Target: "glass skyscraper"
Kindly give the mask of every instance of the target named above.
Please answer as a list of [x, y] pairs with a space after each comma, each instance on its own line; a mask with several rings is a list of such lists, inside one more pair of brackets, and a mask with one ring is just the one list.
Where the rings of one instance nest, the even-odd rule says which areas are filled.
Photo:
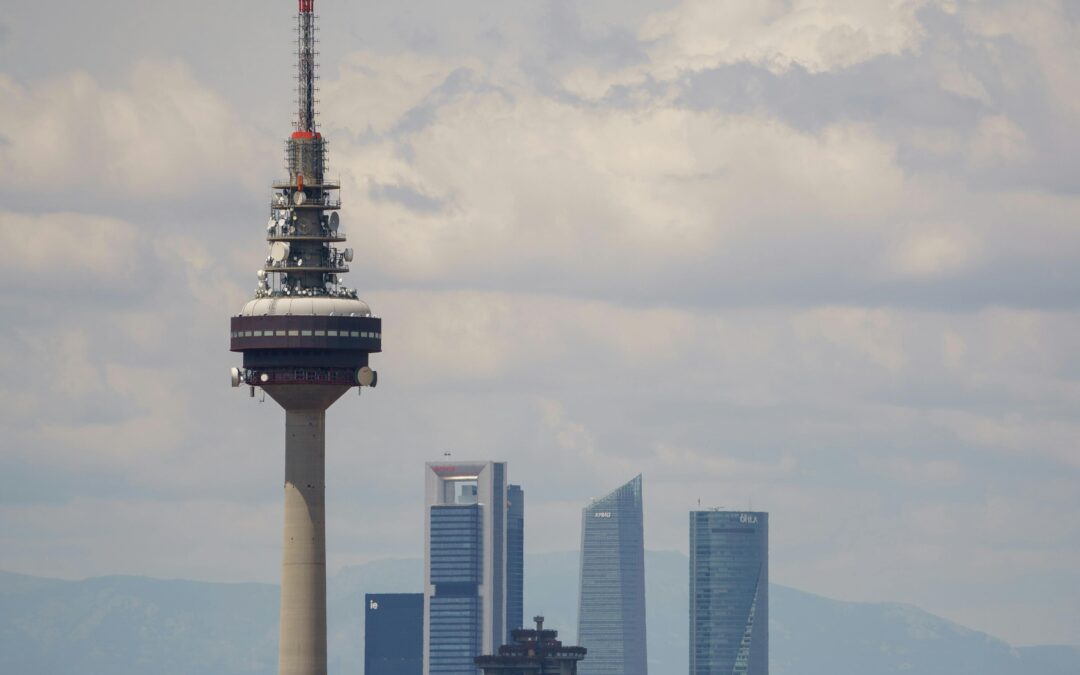
[[423, 630], [423, 617], [424, 599], [422, 593], [396, 594], [365, 594], [365, 646], [364, 675], [422, 675]]
[[578, 627], [578, 643], [588, 650], [588, 658], [579, 665], [580, 675], [647, 675], [647, 665], [642, 497], [642, 481], [640, 475], [603, 497], [593, 500], [583, 509]]
[[496, 650], [506, 636], [507, 566], [507, 501], [506, 464], [499, 462], [446, 462], [426, 464], [425, 573], [424, 675], [475, 675], [478, 671], [474, 661], [476, 656]]
[[732, 512], [715, 510], [690, 512], [690, 644], [689, 649], [690, 675], [768, 675], [768, 514], [763, 512]]
[[524, 563], [524, 492], [519, 485], [508, 485], [507, 565], [507, 616], [506, 621], [507, 635], [503, 644], [513, 644], [512, 630], [524, 627], [523, 594]]

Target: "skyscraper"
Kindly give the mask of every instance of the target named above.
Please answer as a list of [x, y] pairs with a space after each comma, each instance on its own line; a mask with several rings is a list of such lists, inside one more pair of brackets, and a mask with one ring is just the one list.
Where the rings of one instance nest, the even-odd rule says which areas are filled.
[[505, 462], [462, 462], [428, 463], [426, 467], [425, 528], [425, 594], [424, 675], [474, 675], [478, 671], [473, 659], [480, 654], [494, 652], [505, 637], [507, 581], [506, 541], [507, 537], [507, 487]]
[[523, 596], [524, 562], [524, 493], [519, 485], [510, 485], [508, 489], [507, 563], [507, 636], [503, 643], [510, 644], [513, 640], [513, 630], [524, 627]]
[[689, 649], [690, 675], [768, 675], [768, 514], [763, 512], [733, 512], [713, 510], [690, 512], [690, 644]]
[[642, 496], [642, 481], [639, 475], [602, 498], [592, 500], [583, 510], [578, 631], [578, 643], [588, 649], [589, 658], [580, 665], [581, 675], [647, 675]]
[[364, 675], [422, 675], [423, 629], [423, 612], [424, 602], [422, 593], [365, 594], [365, 646]]

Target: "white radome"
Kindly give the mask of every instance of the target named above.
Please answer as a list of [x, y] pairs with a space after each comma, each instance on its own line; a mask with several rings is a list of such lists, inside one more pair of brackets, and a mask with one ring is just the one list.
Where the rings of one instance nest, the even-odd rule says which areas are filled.
[[240, 312], [239, 316], [353, 316], [368, 317], [372, 315], [369, 305], [362, 300], [347, 298], [321, 297], [270, 297], [254, 299], [248, 302]]

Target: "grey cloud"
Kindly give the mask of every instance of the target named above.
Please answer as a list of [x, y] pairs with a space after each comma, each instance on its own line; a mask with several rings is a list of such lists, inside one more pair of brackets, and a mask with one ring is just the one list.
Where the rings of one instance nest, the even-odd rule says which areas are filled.
[[[1009, 37], [987, 38], [974, 35], [963, 24], [962, 15], [928, 6], [918, 14], [926, 34], [916, 52], [881, 56], [844, 69], [812, 73], [796, 65], [783, 73], [773, 73], [763, 67], [744, 62], [694, 74], [685, 79], [678, 102], [694, 109], [773, 115], [800, 129], [816, 133], [827, 126], [851, 121], [871, 124], [898, 143], [898, 158], [905, 167], [915, 171], [947, 171], [965, 176], [972, 184], [993, 187], [1039, 187], [1069, 193], [1077, 192], [1077, 126], [1075, 119], [1057, 112], [1058, 94], [1047, 83], [1032, 51]], [[1036, 157], [1013, 166], [980, 169], [970, 167], [961, 147], [943, 152], [926, 148], [912, 132], [923, 130], [946, 132], [963, 142], [985, 115], [1003, 114], [1025, 131]], [[986, 100], [944, 88], [941, 79], [944, 66], [965, 74], [985, 90]]]
[[437, 213], [446, 208], [448, 201], [442, 198], [429, 195], [411, 186], [398, 184], [381, 184], [373, 181], [369, 183], [368, 193], [371, 198], [377, 201], [390, 201], [398, 203], [411, 210], [422, 213]]
[[634, 34], [628, 29], [607, 25], [602, 33], [592, 34], [586, 32], [577, 9], [578, 5], [566, 0], [550, 0], [546, 16], [547, 23], [545, 40], [547, 44], [547, 58], [554, 63], [571, 63], [576, 66], [583, 62], [592, 63], [608, 68], [618, 68], [642, 62], [646, 57], [643, 46]]
[[740, 114], [771, 113], [805, 131], [818, 132], [827, 126], [848, 121], [871, 122], [890, 128], [912, 125], [954, 128], [964, 128], [973, 124], [986, 107], [978, 101], [941, 90], [932, 71], [906, 56], [884, 56], [842, 70], [812, 73], [797, 65], [781, 74], [773, 73], [761, 66], [745, 62], [691, 75], [678, 102], [694, 109], [719, 110]]
[[470, 68], [457, 68], [448, 74], [442, 83], [427, 94], [421, 102], [407, 111], [395, 126], [391, 133], [393, 135], [406, 135], [422, 131], [436, 119], [439, 108], [459, 95], [466, 92], [481, 93], [487, 91], [499, 91], [498, 89], [479, 80]]

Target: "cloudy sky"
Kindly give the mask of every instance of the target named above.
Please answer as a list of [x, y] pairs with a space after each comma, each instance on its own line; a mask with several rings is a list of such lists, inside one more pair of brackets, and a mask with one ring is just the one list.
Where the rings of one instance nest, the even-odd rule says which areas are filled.
[[[1078, 643], [1080, 619], [1080, 4], [1059, 1], [681, 0], [347, 2], [321, 0], [321, 120], [345, 202], [342, 221], [358, 256], [347, 279], [385, 320], [378, 389], [338, 402], [329, 412], [328, 493], [330, 566], [422, 553], [422, 462], [443, 457], [504, 459], [527, 493], [530, 551], [575, 550], [582, 503], [642, 472], [648, 548], [687, 551], [687, 511], [699, 505], [769, 510], [773, 580], [840, 599], [909, 602], [1018, 644]], [[282, 149], [293, 107], [291, 0], [50, 2], [6, 6], [0, 21], [0, 418], [0, 569], [73, 578], [118, 573], [217, 580], [276, 581], [279, 570], [283, 428], [282, 411], [228, 387], [228, 318], [253, 294], [272, 179], [284, 175]]]

